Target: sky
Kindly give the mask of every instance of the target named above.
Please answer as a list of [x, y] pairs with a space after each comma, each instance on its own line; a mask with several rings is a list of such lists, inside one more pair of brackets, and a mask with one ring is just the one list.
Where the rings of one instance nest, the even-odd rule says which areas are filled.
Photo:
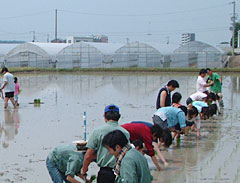
[[[33, 32], [35, 32], [36, 40], [40, 42], [46, 42], [48, 37], [51, 41], [55, 36], [55, 9], [58, 9], [58, 38], [64, 39], [68, 36], [108, 35], [109, 42], [126, 43], [128, 38], [130, 43], [136, 41], [145, 42], [153, 42], [179, 44], [181, 43], [181, 34], [188, 32], [196, 34], [196, 40], [210, 44], [214, 46], [222, 42], [229, 42], [232, 34], [229, 28], [231, 25], [231, 16], [233, 16], [233, 6], [230, 0], [20, 0], [13, 0], [3, 1], [0, 2], [0, 40], [14, 40], [31, 41], [33, 38]], [[240, 9], [240, 0], [236, 0], [236, 14]]]

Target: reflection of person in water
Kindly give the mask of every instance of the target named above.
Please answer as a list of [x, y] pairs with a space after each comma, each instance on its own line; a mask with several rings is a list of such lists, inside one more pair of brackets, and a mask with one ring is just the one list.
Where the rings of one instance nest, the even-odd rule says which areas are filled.
[[5, 110], [4, 112], [4, 116], [5, 120], [2, 127], [2, 130], [4, 134], [2, 145], [5, 149], [6, 148], [9, 146], [9, 141], [13, 140], [15, 135], [18, 133], [19, 123], [20, 123], [18, 111], [16, 108], [14, 111], [9, 110]]

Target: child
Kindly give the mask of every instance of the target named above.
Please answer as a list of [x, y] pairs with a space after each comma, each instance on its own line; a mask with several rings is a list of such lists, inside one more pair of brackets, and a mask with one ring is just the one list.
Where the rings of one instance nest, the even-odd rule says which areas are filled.
[[143, 155], [147, 153], [147, 150], [144, 148], [143, 143], [141, 140], [135, 140], [131, 143], [134, 145], [135, 149], [142, 153]]
[[181, 106], [180, 102], [182, 98], [182, 96], [179, 92], [175, 92], [172, 97], [172, 105], [173, 107], [177, 107], [177, 108]]
[[17, 77], [14, 77], [15, 88], [14, 95], [15, 106], [19, 106], [18, 100], [18, 96], [20, 92], [20, 85], [19, 85]]

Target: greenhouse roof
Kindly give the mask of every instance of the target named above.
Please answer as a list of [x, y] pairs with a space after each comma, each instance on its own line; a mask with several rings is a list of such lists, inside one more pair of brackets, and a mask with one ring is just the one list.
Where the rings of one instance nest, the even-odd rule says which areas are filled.
[[0, 55], [6, 55], [8, 52], [20, 44], [0, 44]]
[[182, 45], [173, 52], [177, 53], [182, 52], [188, 53], [186, 52], [207, 52], [220, 53], [222, 52], [218, 49], [206, 43], [205, 43], [198, 41], [192, 41], [186, 44]]
[[175, 49], [179, 48], [179, 45], [175, 44], [166, 44], [154, 42], [147, 42], [145, 43], [153, 47], [159, 51], [162, 55], [166, 55], [173, 54]]
[[45, 51], [50, 55], [57, 55], [58, 53], [59, 52], [64, 48], [70, 45], [71, 44], [63, 43], [45, 43], [35, 42], [31, 42], [28, 44], [32, 44], [36, 46], [37, 46]]
[[124, 46], [124, 44], [118, 43], [103, 43], [87, 42], [83, 42], [90, 45], [94, 47], [100, 51], [105, 55], [111, 55], [115, 53], [115, 51], [123, 46]]

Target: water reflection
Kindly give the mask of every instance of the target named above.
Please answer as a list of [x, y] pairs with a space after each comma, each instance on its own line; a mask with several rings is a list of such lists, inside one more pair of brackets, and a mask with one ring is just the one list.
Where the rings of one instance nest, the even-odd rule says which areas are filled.
[[20, 121], [18, 111], [18, 109], [11, 110], [6, 109], [8, 110], [4, 110], [4, 120], [0, 125], [0, 135], [2, 143], [2, 147], [4, 148], [8, 148], [11, 140], [12, 141], [13, 141], [15, 136], [18, 134], [19, 127], [20, 125]]
[[[113, 103], [119, 105], [122, 116], [120, 120], [120, 124], [136, 120], [151, 121], [151, 117], [155, 110], [155, 103], [159, 88], [172, 79], [179, 80], [180, 88], [176, 90], [182, 94], [182, 105], [189, 95], [195, 92], [196, 79], [198, 74], [179, 73], [149, 74], [124, 74], [110, 73], [96, 74], [64, 74], [22, 75], [18, 76], [22, 88], [20, 108], [16, 110], [10, 110], [4, 111], [4, 122], [0, 123], [0, 131], [1, 143], [6, 143], [9, 148], [5, 148], [0, 157], [5, 157], [0, 161], [9, 165], [8, 160], [14, 153], [11, 147], [18, 148], [16, 159], [17, 162], [21, 157], [26, 159], [30, 153], [35, 155], [31, 159], [31, 168], [35, 171], [31, 174], [28, 172], [22, 173], [26, 178], [26, 183], [31, 179], [34, 179], [36, 183], [45, 182], [49, 182], [45, 169], [44, 161], [51, 148], [61, 143], [70, 143], [74, 140], [78, 139], [83, 133], [83, 112], [87, 111], [87, 133], [90, 134], [95, 127], [100, 126], [104, 124], [103, 115], [104, 106]], [[223, 181], [222, 177], [226, 176], [229, 180], [228, 183], [233, 182], [234, 177], [240, 177], [236, 172], [230, 172], [232, 166], [238, 170], [237, 163], [239, 159], [236, 154], [240, 152], [240, 144], [237, 138], [240, 131], [240, 116], [238, 112], [240, 108], [240, 94], [239, 77], [230, 75], [223, 75], [223, 98], [225, 106], [223, 116], [211, 121], [202, 122], [202, 131], [208, 134], [202, 138], [197, 139], [195, 134], [182, 138], [179, 146], [172, 146], [167, 152], [163, 151], [164, 156], [170, 161], [169, 166], [165, 171], [159, 172], [153, 172], [155, 179], [155, 183], [178, 182], [201, 183], [205, 181], [214, 182], [216, 175], [221, 175], [215, 180]], [[11, 145], [10, 143], [16, 136], [16, 130], [19, 126], [19, 119], [18, 110], [21, 114], [21, 133], [17, 134], [17, 142]], [[34, 98], [40, 98], [43, 103], [38, 108], [28, 103], [33, 101]], [[23, 161], [22, 166], [29, 167], [29, 161]], [[7, 128], [9, 137], [5, 135], [5, 128]], [[91, 172], [96, 173], [96, 169], [92, 168]], [[229, 156], [231, 164], [227, 163]], [[39, 175], [41, 179], [35, 180]], [[8, 172], [8, 166], [5, 166]], [[17, 111], [17, 115], [13, 114]]]

